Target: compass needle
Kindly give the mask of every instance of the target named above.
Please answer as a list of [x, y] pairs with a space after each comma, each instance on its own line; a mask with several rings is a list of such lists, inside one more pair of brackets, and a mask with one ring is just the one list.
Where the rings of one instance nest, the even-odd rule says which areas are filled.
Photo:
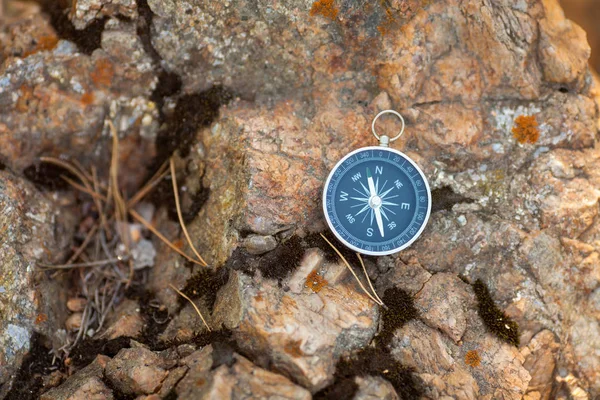
[[384, 228], [382, 219], [381, 215], [382, 213], [380, 209], [378, 208], [374, 208], [373, 210], [375, 214], [375, 216], [380, 233], [383, 238], [384, 236]]
[[380, 209], [379, 209], [381, 213], [386, 220], [387, 221], [389, 221], [389, 219], [382, 206]]

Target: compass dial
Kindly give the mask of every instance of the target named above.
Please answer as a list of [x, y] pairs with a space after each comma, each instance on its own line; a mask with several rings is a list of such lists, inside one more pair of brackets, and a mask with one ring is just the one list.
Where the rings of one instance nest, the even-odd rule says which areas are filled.
[[323, 203], [325, 215], [329, 226], [338, 238], [349, 247], [363, 254], [376, 255], [383, 255], [395, 253], [409, 246], [422, 232], [429, 217], [431, 206], [431, 194], [426, 178], [422, 172], [412, 160], [401, 152], [391, 149], [378, 146], [359, 149], [347, 155], [334, 167], [327, 180], [324, 190]]

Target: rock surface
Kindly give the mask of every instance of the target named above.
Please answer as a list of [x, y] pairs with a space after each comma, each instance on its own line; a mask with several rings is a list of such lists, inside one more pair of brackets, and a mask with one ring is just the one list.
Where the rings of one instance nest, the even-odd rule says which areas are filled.
[[[378, 308], [355, 284], [346, 281], [345, 267], [335, 263], [325, 263], [321, 251], [309, 250], [297, 270], [282, 284], [288, 288], [285, 292], [275, 281], [250, 276], [233, 271], [227, 284], [220, 291], [215, 305], [214, 322], [216, 326], [223, 325], [233, 331], [238, 346], [254, 356], [259, 365], [269, 365], [276, 370], [280, 371], [314, 392], [320, 390], [332, 381], [336, 361], [343, 355], [367, 345], [376, 332], [378, 315]], [[315, 269], [327, 283], [317, 288], [306, 286], [307, 279]]]
[[217, 355], [212, 346], [208, 346], [192, 354], [182, 361], [189, 369], [188, 373], [179, 383], [176, 388], [176, 392], [180, 398], [238, 400], [256, 398], [273, 400], [280, 399], [308, 400], [312, 398], [309, 392], [280, 375], [267, 371], [256, 366], [245, 358], [235, 353], [226, 354], [227, 360], [220, 360], [223, 354]]
[[84, 29], [88, 24], [97, 19], [101, 19], [106, 16], [115, 17], [120, 16], [135, 20], [138, 17], [137, 4], [135, 0], [73, 0], [71, 11], [69, 16], [74, 25], [78, 29]]
[[128, 349], [123, 349], [111, 360], [106, 365], [105, 375], [110, 382], [122, 392], [129, 395], [135, 395], [150, 394], [157, 391], [169, 373], [165, 368], [165, 363], [163, 359], [153, 352], [143, 347], [135, 347]]
[[[89, 56], [81, 53], [73, 43], [61, 40], [45, 18], [37, 16], [3, 27], [2, 38], [5, 45], [12, 49], [0, 67], [0, 161], [16, 172], [21, 172], [38, 163], [38, 156], [66, 157], [77, 160], [87, 167], [94, 165], [102, 171], [107, 171], [111, 144], [105, 120], [110, 119], [117, 128], [121, 142], [119, 159], [121, 167], [133, 172], [123, 175], [123, 186], [131, 191], [140, 184], [146, 173], [145, 169], [155, 151], [155, 143], [158, 127], [158, 111], [149, 97], [156, 83], [156, 73], [133, 24], [114, 20], [107, 22], [101, 38], [101, 47]], [[38, 43], [33, 49], [29, 43]]]
[[69, 248], [75, 222], [74, 215], [49, 196], [41, 193], [31, 184], [21, 180], [7, 171], [0, 171], [0, 398], [10, 389], [10, 378], [14, 376], [30, 347], [30, 340], [34, 332], [47, 334], [53, 344], [63, 345], [60, 333], [66, 317], [66, 296], [60, 285], [65, 283], [60, 279], [51, 280], [45, 272], [39, 269], [39, 263], [48, 264], [57, 262], [65, 256]]
[[40, 400], [112, 400], [114, 397], [112, 391], [103, 383], [103, 376], [104, 370], [110, 358], [105, 356], [99, 355], [93, 362], [72, 376], [64, 383], [60, 386], [52, 389], [42, 395]]
[[[308, 254], [298, 269], [279, 279], [266, 279], [262, 271], [244, 271], [245, 251], [267, 257], [285, 247], [286, 239], [326, 229], [320, 206], [321, 186], [330, 168], [348, 151], [375, 142], [368, 132], [370, 121], [377, 111], [392, 107], [406, 116], [407, 132], [394, 146], [414, 159], [428, 176], [435, 196], [434, 213], [422, 237], [406, 252], [380, 260], [371, 271], [379, 291], [398, 286], [413, 296], [420, 316], [396, 330], [389, 351], [424, 383], [424, 395], [434, 398], [593, 398], [600, 395], [600, 258], [598, 114], [599, 89], [587, 66], [589, 51], [583, 30], [565, 18], [556, 0], [499, 1], [467, 0], [365, 2], [232, 0], [213, 2], [157, 0], [77, 0], [69, 17], [80, 28], [108, 15], [99, 48], [87, 56], [38, 14], [3, 27], [0, 36], [0, 163], [22, 175], [43, 155], [74, 157], [86, 166], [106, 163], [110, 142], [103, 122], [109, 117], [118, 128], [122, 147], [120, 159], [130, 193], [138, 187], [155, 152], [159, 124], [185, 123], [176, 109], [178, 100], [192, 96], [215, 115], [200, 123], [178, 131], [182, 192], [206, 195], [202, 200], [184, 202], [184, 213], [198, 214], [188, 226], [195, 244], [212, 266], [232, 268], [229, 282], [219, 293], [212, 321], [232, 329], [234, 338], [255, 364], [277, 370], [314, 393], [333, 381], [336, 360], [344, 353], [367, 346], [377, 331], [379, 312], [334, 262], [323, 262], [317, 252]], [[479, 279], [489, 287], [494, 301], [520, 325], [519, 349], [501, 341], [484, 328], [469, 284]], [[180, 257], [159, 249], [149, 286], [170, 313], [177, 312], [177, 296], [168, 286], [182, 287], [195, 272]], [[233, 370], [251, 361], [215, 365], [212, 355], [179, 366], [179, 374], [196, 368], [207, 384], [202, 396], [217, 393], [231, 399], [246, 372]], [[123, 377], [113, 368], [110, 373], [128, 380], [128, 393], [147, 394], [159, 388], [142, 385], [131, 372], [135, 360], [121, 356]], [[148, 350], [154, 372], [166, 383], [174, 369], [160, 366], [163, 358]], [[218, 85], [236, 98], [219, 109], [210, 93]], [[168, 73], [181, 78], [181, 91], [165, 90]], [[183, 393], [192, 389], [190, 372], [174, 386]], [[161, 224], [169, 237], [176, 241], [177, 230]], [[294, 393], [305, 394], [304, 390], [282, 381]], [[396, 126], [382, 121], [381, 130], [392, 131]], [[359, 381], [360, 392], [376, 383]], [[308, 275], [319, 284], [304, 287]], [[23, 223], [10, 219], [10, 227]]]

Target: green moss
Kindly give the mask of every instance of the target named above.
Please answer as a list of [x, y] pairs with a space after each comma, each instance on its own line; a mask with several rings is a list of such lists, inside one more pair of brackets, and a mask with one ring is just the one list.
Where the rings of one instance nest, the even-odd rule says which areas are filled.
[[[320, 233], [314, 233], [306, 236], [304, 239], [305, 244], [307, 248], [318, 248], [323, 251], [326, 260], [330, 262], [340, 262], [340, 257], [323, 238]], [[329, 229], [321, 233], [340, 251], [340, 252], [350, 264], [358, 263], [356, 252], [350, 249], [339, 241]], [[376, 260], [376, 257], [362, 255], [363, 260]]]
[[420, 379], [413, 374], [413, 370], [404, 366], [395, 360], [390, 354], [388, 346], [396, 330], [412, 319], [418, 317], [418, 312], [414, 305], [413, 297], [402, 289], [396, 288], [391, 288], [384, 291], [383, 301], [387, 307], [382, 310], [382, 319], [383, 327], [379, 335], [375, 347], [369, 347], [362, 350], [351, 357], [342, 359], [337, 363], [334, 383], [316, 394], [314, 399], [351, 399], [359, 388], [354, 380], [354, 376], [379, 376], [389, 381], [394, 387], [400, 398], [405, 399], [421, 398], [423, 384]]
[[482, 281], [478, 279], [472, 286], [476, 295], [478, 304], [478, 312], [488, 330], [493, 334], [502, 340], [517, 347], [519, 346], [519, 331], [517, 323], [512, 320], [501, 310], [496, 306], [487, 286]]
[[302, 239], [295, 235], [282, 242], [273, 250], [261, 256], [258, 264], [258, 269], [262, 272], [263, 276], [269, 279], [276, 279], [280, 281], [286, 277], [298, 267], [304, 255], [305, 250], [302, 244]]
[[431, 212], [434, 213], [438, 211], [445, 210], [450, 211], [455, 204], [464, 203], [472, 203], [473, 200], [461, 195], [456, 193], [450, 187], [446, 186], [441, 188], [432, 190], [431, 192], [432, 200], [432, 207]]
[[[207, 306], [211, 312], [218, 290], [228, 281], [228, 271], [222, 267], [216, 271], [206, 268], [201, 270], [190, 278], [188, 280], [182, 292], [192, 299], [202, 297], [206, 302]], [[188, 301], [180, 296], [178, 301], [181, 307]]]
[[352, 399], [358, 387], [354, 381], [354, 377], [359, 376], [379, 376], [389, 381], [401, 399], [412, 399], [421, 398], [423, 385], [421, 381], [413, 372], [413, 370], [404, 366], [397, 361], [390, 355], [388, 350], [381, 346], [365, 348], [351, 357], [341, 359], [336, 366], [335, 380], [334, 384], [315, 394], [315, 399]]
[[409, 321], [418, 317], [418, 312], [414, 305], [414, 301], [412, 296], [403, 290], [395, 287], [386, 290], [382, 299], [387, 308], [382, 308], [382, 321], [383, 327], [378, 337], [381, 345], [385, 347], [390, 343], [395, 331]]

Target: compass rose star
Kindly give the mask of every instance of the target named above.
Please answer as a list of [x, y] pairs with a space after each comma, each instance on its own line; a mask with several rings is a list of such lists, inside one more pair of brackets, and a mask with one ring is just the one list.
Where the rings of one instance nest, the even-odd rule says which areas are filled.
[[373, 178], [370, 168], [366, 167], [366, 171], [367, 185], [358, 179], [358, 186], [352, 188], [354, 192], [359, 196], [349, 197], [357, 203], [350, 208], [359, 208], [354, 217], [364, 214], [360, 223], [364, 223], [368, 215], [369, 217], [369, 226], [373, 226], [373, 222], [375, 221], [381, 237], [385, 237], [385, 227], [383, 222], [384, 218], [388, 222], [392, 222], [388, 214], [397, 215], [390, 207], [399, 207], [398, 203], [388, 201], [399, 196], [398, 194], [394, 194], [393, 190], [397, 189], [393, 184], [391, 188], [386, 189], [389, 180], [384, 180], [380, 187], [380, 177]]

